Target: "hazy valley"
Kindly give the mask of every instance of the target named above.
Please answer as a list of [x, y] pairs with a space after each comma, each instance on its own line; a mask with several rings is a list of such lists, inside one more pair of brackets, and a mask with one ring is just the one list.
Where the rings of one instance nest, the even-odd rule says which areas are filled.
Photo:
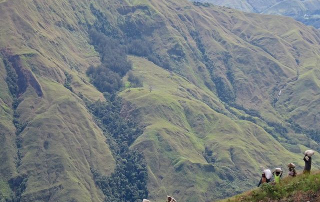
[[319, 29], [320, 27], [320, 0], [257, 0], [247, 0], [243, 1], [237, 0], [201, 0], [198, 2], [208, 2], [217, 5], [224, 6], [237, 9], [242, 11], [249, 12], [259, 13], [263, 14], [280, 15], [288, 16], [293, 18], [299, 21], [304, 23], [304, 24], [313, 26]]

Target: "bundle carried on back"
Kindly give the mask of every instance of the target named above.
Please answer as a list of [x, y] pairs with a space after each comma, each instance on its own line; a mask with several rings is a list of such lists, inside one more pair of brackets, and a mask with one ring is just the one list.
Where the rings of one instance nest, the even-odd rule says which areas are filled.
[[310, 157], [313, 155], [314, 155], [315, 152], [312, 150], [307, 150], [303, 153], [306, 155]]
[[264, 169], [264, 171], [263, 171], [267, 179], [271, 179], [272, 175], [272, 173], [270, 169]]

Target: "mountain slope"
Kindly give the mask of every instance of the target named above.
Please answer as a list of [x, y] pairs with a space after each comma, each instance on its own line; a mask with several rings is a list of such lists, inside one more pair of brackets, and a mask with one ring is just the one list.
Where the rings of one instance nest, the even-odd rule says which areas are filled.
[[[277, 97], [278, 92], [298, 76], [318, 68], [317, 64], [319, 48], [319, 32], [312, 28], [308, 28], [288, 18], [247, 14], [228, 9], [221, 9], [217, 7], [194, 7], [190, 10], [187, 3], [176, 8], [176, 14], [169, 13], [165, 3], [154, 3], [155, 9], [162, 8], [161, 13], [166, 16], [173, 17], [175, 21], [163, 19], [167, 28], [155, 30], [153, 35], [165, 35], [159, 40], [153, 40], [155, 52], [164, 57], [170, 57], [171, 70], [178, 72], [201, 88], [212, 90], [226, 103], [234, 101], [239, 105], [260, 111], [261, 115], [271, 121], [281, 119], [277, 111], [273, 106], [273, 98]], [[182, 49], [184, 56], [178, 56], [178, 49]], [[220, 88], [224, 88], [225, 92], [219, 92]], [[277, 23], [280, 19], [285, 25]], [[145, 40], [151, 40], [146, 35]], [[175, 54], [169, 54], [173, 49]], [[198, 22], [194, 23], [192, 19]]]
[[[204, 103], [204, 99], [211, 96], [199, 89], [188, 81], [175, 74], [169, 73], [142, 58], [132, 58], [135, 74], [143, 77], [145, 86], [152, 86], [151, 93], [147, 88], [129, 89], [122, 92], [121, 96], [131, 103], [131, 107], [138, 111], [143, 117], [141, 121], [146, 127], [144, 134], [137, 139], [133, 147], [143, 151], [149, 166], [149, 170], [152, 176], [149, 180], [149, 189], [151, 193], [151, 199], [157, 201], [167, 194], [175, 194], [181, 201], [209, 201], [213, 198], [221, 198], [246, 189], [256, 183], [256, 179], [251, 177], [256, 175], [262, 165], [271, 165], [276, 166], [287, 161], [294, 161], [301, 165], [297, 160], [299, 156], [288, 151], [261, 128], [247, 121], [233, 120], [227, 116], [216, 112]], [[214, 104], [215, 100], [208, 101], [215, 107], [220, 107]]]
[[[169, 53], [172, 47], [183, 46], [177, 48], [176, 53], [183, 51], [186, 55], [173, 58], [172, 54], [168, 54], [174, 62], [170, 63], [172, 71], [187, 77], [190, 82], [205, 90], [211, 89], [222, 100], [228, 104], [235, 95], [236, 109], [211, 105], [214, 110], [232, 117], [231, 113], [243, 119], [242, 115], [238, 115], [236, 111], [240, 109], [240, 114], [244, 113], [239, 106], [261, 112], [255, 114], [252, 121], [274, 136], [285, 148], [279, 149], [284, 151], [288, 150], [299, 153], [305, 149], [303, 145], [317, 148], [318, 143], [305, 137], [304, 133], [292, 131], [288, 118], [300, 118], [306, 120], [299, 122], [302, 126], [316, 129], [318, 124], [306, 125], [308, 118], [304, 116], [288, 117], [287, 110], [292, 107], [291, 98], [285, 107], [280, 105], [281, 99], [289, 95], [293, 95], [293, 91], [288, 91], [288, 85], [297, 81], [304, 83], [310, 81], [303, 79], [300, 75], [307, 73], [309, 68], [314, 70], [318, 69], [318, 64], [308, 65], [313, 59], [317, 61], [319, 49], [319, 33], [314, 29], [305, 29], [303, 25], [287, 18], [280, 18], [284, 24], [279, 25], [279, 18], [271, 16], [262, 16], [251, 14], [245, 14], [229, 9], [224, 9], [200, 6], [189, 9], [190, 4], [185, 4], [175, 7], [167, 2], [152, 2], [152, 6], [159, 12], [176, 20], [164, 21], [169, 29], [153, 33], [153, 36], [162, 34], [161, 41], [153, 40], [157, 47], [163, 47]], [[206, 119], [197, 120], [186, 116], [188, 121], [178, 119], [175, 115], [183, 112], [192, 114], [201, 111], [196, 104], [182, 104], [173, 101], [178, 99], [161, 93], [157, 94], [157, 86], [148, 97], [149, 90], [146, 86], [144, 90], [128, 92], [128, 97], [123, 93], [125, 99], [136, 104], [138, 108], [143, 104], [141, 113], [146, 117], [145, 124], [154, 132], [146, 133], [136, 141], [140, 142], [136, 148], [144, 148], [147, 158], [154, 159], [154, 153], [158, 152], [159, 148], [166, 147], [153, 142], [162, 142], [167, 139], [168, 148], [156, 155], [157, 162], [168, 162], [166, 156], [172, 156], [168, 152], [174, 152], [177, 156], [173, 157], [170, 164], [162, 169], [160, 165], [150, 168], [155, 182], [151, 182], [151, 188], [156, 185], [156, 191], [151, 191], [151, 196], [156, 199], [165, 193], [172, 194], [166, 190], [173, 184], [174, 193], [178, 194], [182, 200], [189, 200], [182, 195], [192, 195], [199, 200], [205, 201], [209, 198], [220, 198], [247, 186], [237, 187], [243, 179], [242, 175], [251, 176], [259, 172], [259, 166], [279, 166], [290, 160], [299, 164], [299, 155], [281, 160], [272, 159], [271, 153], [261, 158], [268, 158], [267, 162], [255, 159], [254, 161], [247, 160], [252, 154], [245, 154], [240, 145], [249, 144], [244, 142], [238, 143], [239, 147], [227, 144], [231, 139], [222, 140], [216, 136], [220, 137], [220, 130], [225, 137], [228, 132], [220, 128], [212, 128], [202, 132], [206, 125]], [[202, 168], [195, 168], [192, 164], [206, 163], [200, 160], [203, 157], [195, 158], [180, 149], [179, 145], [170, 143], [188, 139], [189, 138], [197, 142], [198, 146], [192, 146], [193, 143], [184, 143], [184, 147], [192, 151], [194, 147], [200, 147], [199, 153], [207, 152], [212, 155], [208, 157], [207, 163], [220, 167], [227, 166], [223, 171], [216, 170], [215, 173], [224, 173], [219, 176], [221, 183], [211, 185], [219, 181], [213, 174], [205, 175], [197, 174], [200, 178], [200, 184], [193, 180], [191, 173], [198, 173]], [[237, 133], [237, 139], [241, 137], [248, 139], [247, 132], [236, 130], [238, 124], [236, 120], [229, 124], [227, 120], [223, 119], [222, 123], [226, 123], [228, 129], [237, 132], [231, 133], [233, 138]], [[183, 181], [179, 184], [196, 184], [204, 189], [199, 190], [198, 195], [191, 189], [180, 188], [171, 179]], [[177, 161], [179, 165], [184, 162], [182, 175], [167, 175], [162, 173], [174, 173], [165, 169], [174, 166]], [[194, 135], [189, 135], [191, 126], [183, 126], [186, 130], [169, 127], [176, 120], [175, 126], [179, 126], [185, 123], [199, 125], [194, 131]], [[234, 174], [237, 159], [227, 161], [222, 158], [233, 159], [235, 150], [240, 162], [247, 162], [236, 168], [242, 171], [238, 174]], [[161, 80], [169, 91], [171, 85], [163, 76], [158, 79], [152, 78], [147, 85], [156, 86], [152, 80]], [[206, 136], [212, 133], [213, 142], [207, 141], [201, 144], [198, 135]], [[247, 187], [255, 185], [254, 178], [248, 177]], [[301, 91], [294, 91], [295, 98], [300, 98], [303, 93], [309, 93]], [[174, 117], [164, 121], [157, 118], [153, 121], [152, 117]], [[170, 35], [176, 45], [172, 45], [167, 48], [163, 44], [171, 44]], [[316, 113], [318, 109], [310, 108], [304, 112]], [[141, 73], [136, 74], [143, 78], [152, 73]], [[224, 180], [234, 182], [227, 186], [223, 186]], [[167, 109], [160, 107], [152, 108], [159, 103], [160, 106], [171, 106]], [[271, 152], [276, 149], [262, 149], [261, 152]], [[218, 119], [210, 119], [209, 123], [213, 125]], [[283, 93], [277, 101], [277, 95], [281, 89]], [[165, 55], [163, 48], [158, 52], [161, 56]], [[255, 148], [260, 148], [258, 142], [253, 144]], [[172, 101], [167, 104], [161, 103], [168, 99]], [[241, 122], [242, 128], [250, 127]], [[250, 169], [245, 167], [249, 165], [256, 165]], [[159, 195], [153, 193], [159, 193], [159, 187], [163, 187]], [[212, 187], [222, 187], [222, 189], [216, 188], [213, 192]], [[274, 132], [270, 131], [268, 127], [274, 128]], [[152, 65], [147, 63], [140, 66], [147, 66]], [[231, 173], [231, 177], [222, 177]], [[279, 110], [280, 106], [288, 109]], [[200, 117], [208, 117], [205, 115], [199, 114]], [[167, 12], [175, 8], [175, 12]], [[258, 130], [257, 135], [264, 132]], [[247, 168], [253, 172], [245, 172]], [[281, 125], [288, 129], [281, 129]], [[215, 161], [209, 162], [212, 157]]]
[[[5, 187], [11, 187], [13, 193], [8, 192], [7, 188], [1, 189], [2, 196], [13, 196], [22, 201], [102, 201], [103, 197], [100, 191], [95, 187], [90, 168], [97, 169], [103, 173], [111, 174], [115, 163], [101, 130], [97, 127], [81, 100], [77, 96], [79, 92], [93, 100], [104, 99], [102, 95], [84, 80], [85, 76], [81, 71], [87, 68], [90, 63], [98, 63], [98, 58], [92, 47], [88, 45], [85, 32], [80, 29], [80, 16], [76, 16], [71, 9], [81, 9], [81, 7], [86, 6], [85, 2], [69, 1], [48, 2], [34, 1], [5, 1], [0, 3], [0, 19], [1, 75], [3, 79], [1, 79], [1, 155], [2, 161], [0, 175]], [[64, 87], [66, 74], [73, 75], [72, 83], [73, 93]], [[84, 13], [82, 20], [91, 18]], [[8, 80], [12, 79], [7, 85]]]
[[236, 201], [275, 201], [273, 202], [280, 201], [291, 201], [295, 202], [307, 200], [308, 201], [318, 201], [320, 196], [319, 195], [319, 184], [318, 182], [320, 177], [318, 172], [307, 175], [299, 175], [295, 178], [287, 177], [283, 179], [280, 185], [275, 185], [265, 184], [261, 186], [261, 188], [249, 191], [243, 194], [224, 200], [229, 202]]
[[[301, 153], [306, 148], [319, 149], [317, 114], [318, 110], [320, 34], [318, 30], [308, 27], [289, 18], [245, 13], [221, 7], [196, 5], [187, 1], [129, 0], [125, 1], [101, 0], [91, 3], [85, 0], [75, 1], [58, 0], [54, 2], [10, 0], [1, 2], [0, 12], [1, 84], [0, 92], [1, 104], [1, 137], [0, 158], [6, 163], [0, 166], [0, 190], [2, 195], [7, 197], [11, 194], [24, 201], [103, 201], [104, 197], [94, 182], [93, 169], [103, 176], [108, 176], [114, 171], [116, 162], [102, 131], [81, 98], [92, 101], [105, 100], [102, 93], [97, 91], [90, 83], [85, 73], [89, 66], [94, 68], [104, 61], [90, 44], [95, 40], [90, 35], [91, 29], [124, 47], [121, 54], [128, 55], [133, 64], [132, 74], [144, 81], [143, 87], [121, 89], [120, 95], [125, 101], [121, 111], [124, 118], [129, 114], [137, 119], [144, 129], [143, 134], [129, 146], [132, 151], [136, 149], [144, 154], [149, 174], [148, 187], [150, 199], [161, 201], [166, 194], [172, 194], [180, 201], [209, 201], [239, 193], [254, 186], [259, 177], [260, 166], [284, 166], [290, 160], [302, 168]], [[130, 84], [128, 74], [125, 78], [127, 88]], [[319, 167], [320, 163], [315, 159], [315, 167]], [[105, 97], [114, 96], [104, 92]]]

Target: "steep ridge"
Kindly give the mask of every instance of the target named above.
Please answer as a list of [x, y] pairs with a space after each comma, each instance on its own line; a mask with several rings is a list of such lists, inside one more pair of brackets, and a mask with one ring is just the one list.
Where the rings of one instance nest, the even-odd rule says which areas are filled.
[[[122, 113], [140, 114], [136, 117], [145, 129], [143, 134], [130, 147], [144, 153], [149, 174], [148, 188], [150, 198], [158, 202], [167, 194], [173, 194], [180, 201], [209, 201], [239, 193], [255, 186], [261, 166], [284, 166], [289, 160], [301, 167], [300, 152], [307, 148], [319, 149], [318, 140], [311, 132], [318, 133], [317, 112], [319, 74], [320, 32], [288, 18], [244, 13], [222, 7], [195, 5], [187, 1], [129, 0], [121, 2], [110, 0], [90, 2], [61, 0], [52, 2], [11, 0], [1, 2], [0, 11], [1, 83], [1, 148], [1, 160], [7, 163], [1, 165], [1, 192], [3, 196], [14, 195], [24, 201], [103, 201], [103, 194], [94, 184], [92, 169], [106, 176], [114, 171], [115, 161], [103, 135], [80, 98], [83, 96], [92, 101], [105, 98], [89, 82], [85, 72], [90, 65], [99, 66], [99, 56], [89, 42], [88, 30], [93, 28], [109, 37], [120, 39], [121, 45], [127, 45], [134, 66], [132, 73], [143, 80], [144, 87], [124, 89], [119, 95], [126, 101]], [[315, 159], [315, 167], [319, 167], [319, 161]], [[315, 130], [310, 132], [306, 128]]]
[[320, 176], [318, 170], [309, 175], [305, 175], [301, 174], [293, 178], [291, 177], [284, 177], [284, 178], [279, 185], [274, 185], [270, 183], [268, 184], [264, 184], [259, 188], [254, 189], [242, 194], [221, 201], [221, 202], [246, 201], [254, 202], [259, 201], [259, 202], [266, 201], [276, 202], [285, 201], [299, 202], [300, 201], [319, 201], [320, 196], [319, 193], [319, 185], [318, 181]]

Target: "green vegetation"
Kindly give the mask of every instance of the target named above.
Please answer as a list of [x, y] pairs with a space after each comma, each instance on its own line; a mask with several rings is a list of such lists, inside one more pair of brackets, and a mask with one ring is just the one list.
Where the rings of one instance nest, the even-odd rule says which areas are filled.
[[13, 98], [13, 104], [12, 104], [14, 109], [16, 109], [19, 103], [18, 98], [19, 89], [18, 84], [18, 76], [16, 72], [12, 66], [12, 65], [5, 57], [3, 60], [5, 68], [7, 73], [6, 82], [8, 86], [10, 92]]
[[[89, 64], [96, 65], [99, 56], [88, 42], [89, 41], [84, 23], [95, 18], [90, 12], [81, 13], [80, 8], [91, 10], [85, 2], [74, 1], [73, 3], [65, 1], [49, 2], [45, 4], [38, 2], [22, 2], [14, 1], [2, 1], [0, 11], [0, 73], [1, 79], [0, 86], [0, 152], [0, 180], [0, 201], [50, 201], [103, 201], [104, 196], [95, 185], [90, 168], [97, 170], [105, 176], [109, 176], [115, 167], [115, 161], [101, 131], [94, 122], [92, 117], [87, 111], [82, 101], [76, 95], [80, 93], [92, 100], [104, 99], [101, 93], [94, 88], [88, 81], [85, 72]], [[66, 77], [65, 72], [72, 75], [72, 79]]]
[[134, 73], [130, 72], [128, 74], [128, 80], [130, 83], [130, 87], [134, 87], [135, 88], [139, 87], [143, 87], [143, 83], [141, 79], [133, 74]]
[[20, 176], [15, 177], [17, 178], [13, 178], [9, 180], [9, 184], [12, 191], [13, 189], [14, 195], [10, 197], [12, 198], [7, 199], [7, 201], [12, 202], [21, 201], [21, 197], [26, 188], [26, 184], [28, 179], [26, 175], [22, 175]]
[[[120, 112], [124, 106], [120, 98], [115, 95], [123, 86], [123, 82], [121, 78], [127, 74], [132, 68], [132, 64], [128, 61], [125, 46], [121, 45], [121, 42], [117, 35], [111, 35], [115, 30], [104, 30], [104, 33], [100, 33], [93, 29], [90, 32], [90, 39], [95, 48], [100, 54], [102, 64], [98, 67], [89, 67], [86, 73], [90, 78], [94, 86], [106, 95], [107, 102], [102, 102], [98, 101], [94, 103], [87, 102], [87, 107], [100, 123], [99, 126], [105, 131], [107, 139], [116, 161], [116, 168], [110, 177], [101, 175], [98, 171], [92, 170], [93, 176], [96, 183], [105, 195], [105, 202], [113, 201], [117, 202], [126, 201], [140, 201], [148, 196], [147, 181], [148, 183], [148, 176], [146, 164], [143, 155], [136, 150], [130, 150], [130, 147], [137, 138], [141, 135], [143, 130], [138, 126], [136, 118], [131, 116], [123, 117]], [[132, 83], [137, 86], [142, 84], [138, 78], [129, 73], [128, 80]], [[109, 23], [105, 20], [98, 23], [104, 27], [108, 27]]]
[[87, 74], [90, 78], [99, 91], [103, 92], [114, 93], [118, 91], [123, 85], [121, 78], [132, 68], [130, 63], [127, 60], [126, 52], [123, 46], [121, 46], [120, 41], [109, 37], [105, 35], [94, 30], [91, 30], [90, 34], [91, 40], [96, 49], [100, 54], [102, 65], [96, 68], [92, 67], [88, 67]]
[[[122, 51], [117, 52], [120, 53], [118, 57], [125, 57], [124, 54], [127, 53], [132, 54], [138, 56], [147, 57], [151, 61], [160, 66], [167, 69], [171, 69], [170, 65], [170, 61], [167, 57], [162, 54], [158, 54], [155, 50], [158, 48], [152, 43], [152, 38], [150, 38], [154, 33], [157, 29], [161, 29], [163, 24], [159, 24], [158, 20], [159, 17], [153, 9], [148, 6], [144, 5], [139, 5], [130, 7], [126, 6], [117, 10], [119, 17], [123, 19], [115, 22], [111, 20], [109, 16], [102, 11], [97, 9], [91, 4], [90, 6], [91, 12], [95, 15], [97, 19], [94, 24], [94, 29], [108, 37], [110, 37], [117, 42], [117, 48]], [[123, 64], [122, 67], [128, 67], [126, 68], [120, 68], [121, 76], [125, 73], [129, 68], [128, 64], [124, 64], [126, 60], [125, 60], [117, 65]], [[131, 9], [142, 14], [137, 15], [133, 12], [131, 12]], [[175, 48], [173, 49], [171, 54], [176, 54]], [[97, 49], [101, 55], [104, 51]], [[111, 58], [112, 53], [108, 56]], [[101, 58], [104, 60], [104, 57]], [[101, 45], [103, 46], [103, 42]], [[110, 65], [112, 66], [112, 62]]]
[[72, 93], [73, 91], [72, 86], [71, 85], [73, 76], [72, 78], [72, 75], [66, 72], [64, 72], [66, 79], [65, 80], [64, 87], [65, 87], [71, 91]]
[[94, 179], [97, 185], [102, 191], [106, 195], [105, 202], [111, 201], [120, 202], [125, 200], [138, 202], [145, 198], [148, 198], [148, 193], [146, 184], [148, 176], [146, 170], [146, 166], [143, 161], [143, 157], [138, 152], [133, 152], [130, 154], [122, 155], [122, 159], [118, 158], [117, 166], [113, 174], [109, 177], [103, 176], [97, 172], [93, 170]]
[[252, 202], [276, 200], [293, 201], [297, 201], [302, 200], [311, 201], [319, 198], [320, 182], [320, 173], [312, 173], [314, 174], [307, 175], [301, 174], [294, 178], [290, 177], [286, 177], [286, 178], [282, 180], [280, 184], [274, 185], [270, 183], [264, 184], [259, 188], [237, 196], [227, 199], [223, 200], [223, 202], [232, 202], [241, 201], [245, 202], [248, 201]]
[[99, 121], [99, 126], [105, 131], [107, 139], [116, 160], [116, 167], [114, 172], [110, 177], [102, 176], [97, 170], [92, 170], [95, 182], [102, 191], [106, 197], [104, 201], [140, 201], [148, 196], [147, 184], [148, 176], [146, 168], [146, 164], [142, 155], [138, 151], [129, 149], [129, 148], [138, 136], [142, 134], [142, 130], [138, 125], [134, 117], [124, 117], [121, 114], [122, 104], [121, 99], [112, 94], [111, 97], [106, 97], [109, 102], [102, 102], [98, 101], [94, 103], [89, 103], [87, 100], [87, 106], [90, 111]]
[[[146, 196], [154, 201], [162, 200], [165, 195], [173, 195], [179, 201], [205, 201], [224, 198], [256, 186], [260, 172], [260, 167], [284, 167], [288, 161], [302, 167], [301, 154], [306, 148], [318, 149], [317, 137], [319, 128], [319, 70], [320, 36], [318, 31], [288, 18], [276, 16], [262, 16], [204, 4], [195, 5], [190, 1], [135, 0], [117, 1], [113, 0], [83, 1], [71, 1], [61, 0], [44, 2], [10, 0], [0, 4], [0, 53], [9, 61], [8, 80], [4, 65], [0, 62], [1, 144], [1, 176], [9, 187], [9, 181], [27, 175], [16, 195], [27, 201], [71, 201], [136, 200]], [[18, 103], [12, 106], [13, 96], [17, 90]], [[319, 168], [319, 160], [315, 157], [313, 167]], [[21, 72], [24, 79], [19, 82]]]
[[[120, 95], [124, 99], [132, 103], [142, 115], [141, 123], [147, 126], [142, 134], [133, 144], [132, 148], [146, 148], [145, 154], [146, 162], [154, 162], [149, 165], [151, 171], [161, 175], [163, 184], [159, 185], [161, 192], [156, 192], [159, 188], [149, 187], [150, 196], [158, 199], [171, 189], [183, 192], [179, 197], [183, 200], [193, 200], [187, 197], [189, 191], [200, 193], [192, 195], [199, 200], [216, 199], [223, 198], [233, 193], [240, 193], [250, 187], [256, 186], [260, 166], [276, 166], [281, 162], [292, 161], [301, 165], [299, 155], [290, 154], [273, 138], [262, 129], [247, 121], [233, 121], [227, 116], [216, 112], [203, 102], [205, 97], [210, 95], [178, 75], [164, 70], [145, 59], [134, 57], [130, 57], [134, 67], [132, 73], [137, 76], [143, 76], [144, 88], [125, 89]], [[183, 190], [184, 185], [177, 183], [176, 178], [184, 183], [195, 185], [189, 190]], [[271, 159], [266, 160], [263, 156], [257, 155], [258, 150], [268, 152]], [[247, 110], [255, 118], [262, 116], [256, 110]], [[284, 159], [276, 154], [279, 149], [288, 156]], [[253, 170], [244, 177], [237, 174], [247, 172], [241, 169]], [[158, 180], [151, 178], [151, 183], [160, 183]], [[148, 91], [148, 86], [154, 86], [152, 92]], [[207, 199], [202, 194], [213, 194]], [[160, 165], [167, 169], [158, 169]], [[233, 167], [238, 167], [236, 172]], [[161, 163], [155, 159], [161, 159]], [[213, 108], [222, 107], [218, 105]]]
[[[12, 63], [8, 59], [4, 58], [3, 61], [6, 69], [7, 75], [6, 81], [13, 100], [12, 104], [13, 114], [13, 123], [15, 127], [16, 131], [16, 136], [15, 140], [17, 151], [16, 167], [18, 168], [21, 164], [21, 158], [22, 140], [20, 135], [22, 131], [27, 127], [27, 123], [21, 123], [19, 113], [17, 112], [17, 108], [21, 101], [18, 96], [22, 93], [22, 89], [18, 87], [19, 78], [21, 80], [21, 74], [18, 78], [17, 72], [14, 68]], [[10, 186], [12, 193], [8, 196], [0, 196], [0, 201], [3, 197], [6, 201], [20, 201], [22, 195], [26, 188], [27, 176], [18, 176], [15, 178], [11, 178], [8, 182]], [[9, 192], [7, 190], [4, 192]], [[0, 194], [3, 192], [1, 190]], [[1, 184], [4, 186], [4, 183]]]
[[10, 197], [11, 191], [11, 190], [8, 183], [2, 180], [0, 180], [0, 202], [5, 202], [5, 199], [8, 199]]

